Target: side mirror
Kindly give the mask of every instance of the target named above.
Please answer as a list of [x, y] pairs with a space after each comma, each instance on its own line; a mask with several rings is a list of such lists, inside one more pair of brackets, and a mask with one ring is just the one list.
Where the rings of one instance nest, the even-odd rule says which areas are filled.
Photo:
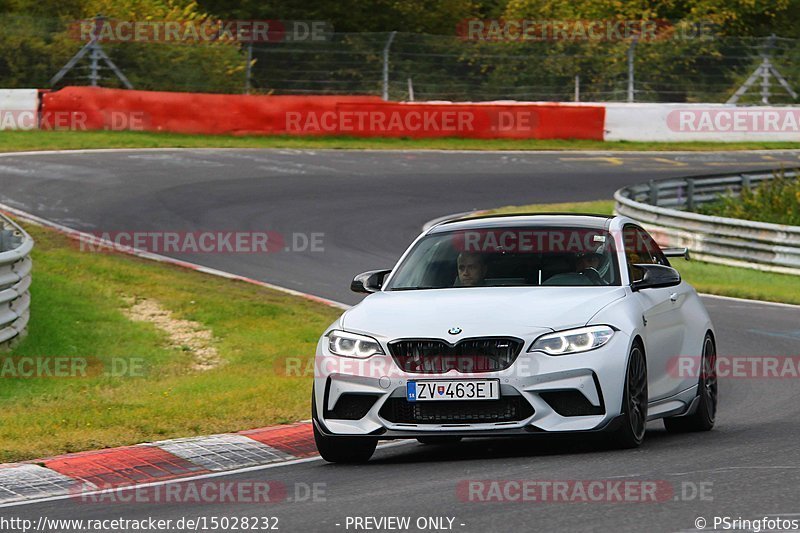
[[383, 285], [384, 280], [391, 270], [373, 270], [356, 275], [351, 283], [350, 288], [353, 292], [362, 293], [372, 293], [380, 291]]
[[690, 256], [688, 248], [666, 248], [662, 249], [662, 251], [666, 257], [678, 257], [683, 258], [688, 261], [690, 260]]
[[653, 264], [636, 264], [635, 267], [644, 273], [642, 279], [633, 282], [631, 286], [633, 291], [651, 288], [661, 288], [679, 285], [681, 282], [681, 277], [679, 272], [673, 268], [661, 265]]

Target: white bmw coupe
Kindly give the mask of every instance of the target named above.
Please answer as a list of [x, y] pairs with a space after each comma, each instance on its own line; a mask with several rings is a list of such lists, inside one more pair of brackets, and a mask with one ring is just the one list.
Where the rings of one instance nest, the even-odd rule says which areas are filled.
[[324, 332], [317, 345], [312, 403], [313, 431], [321, 457], [332, 462], [366, 462], [372, 455], [379, 439], [415, 438], [426, 444], [454, 443], [463, 437], [605, 432], [619, 448], [641, 445], [647, 421], [662, 418], [668, 431], [701, 431], [713, 428], [717, 404], [715, 335], [713, 325], [695, 290], [670, 265], [668, 257], [688, 255], [685, 249], [661, 249], [653, 238], [630, 218], [560, 214], [479, 217], [442, 222], [419, 235], [392, 270], [369, 271], [355, 277], [350, 288], [370, 295], [347, 311]]

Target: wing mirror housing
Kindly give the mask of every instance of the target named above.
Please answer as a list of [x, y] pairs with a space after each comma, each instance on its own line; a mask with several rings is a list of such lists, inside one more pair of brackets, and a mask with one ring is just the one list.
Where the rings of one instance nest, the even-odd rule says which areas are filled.
[[391, 271], [390, 269], [384, 269], [382, 270], [375, 270], [364, 272], [355, 276], [351, 283], [350, 288], [353, 292], [369, 294], [380, 291], [383, 285], [385, 279]]
[[642, 279], [633, 282], [631, 285], [633, 291], [652, 288], [659, 288], [675, 286], [681, 284], [681, 277], [679, 272], [674, 268], [662, 265], [652, 264], [636, 264], [635, 267], [644, 273]]

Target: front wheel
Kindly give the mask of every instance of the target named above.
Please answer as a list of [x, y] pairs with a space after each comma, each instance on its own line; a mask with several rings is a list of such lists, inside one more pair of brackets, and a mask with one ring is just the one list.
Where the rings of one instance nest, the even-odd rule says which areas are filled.
[[314, 437], [317, 448], [322, 458], [329, 462], [336, 463], [365, 463], [372, 457], [377, 445], [377, 439], [368, 437], [351, 437], [331, 436], [323, 435], [318, 429], [316, 424], [312, 424]]
[[696, 410], [692, 415], [670, 418], [664, 418], [664, 424], [667, 431], [673, 433], [708, 431], [712, 429], [715, 423], [715, 417], [717, 408], [718, 388], [716, 373], [716, 352], [714, 342], [710, 334], [707, 334], [704, 340], [701, 365], [701, 370], [698, 383], [698, 405]]
[[316, 446], [322, 458], [329, 462], [336, 463], [363, 463], [368, 461], [375, 451], [377, 444], [377, 439], [368, 437], [352, 437], [328, 436], [323, 434], [318, 430], [316, 422], [317, 416], [315, 393], [312, 387], [312, 422], [313, 434]]
[[627, 368], [622, 401], [622, 424], [612, 435], [612, 444], [619, 448], [634, 448], [640, 446], [644, 438], [647, 415], [648, 395], [646, 363], [642, 347], [637, 342], [631, 349]]

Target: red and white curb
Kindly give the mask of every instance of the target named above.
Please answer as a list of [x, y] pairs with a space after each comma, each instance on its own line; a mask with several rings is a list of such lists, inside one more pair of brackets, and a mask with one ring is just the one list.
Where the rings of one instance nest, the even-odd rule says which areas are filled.
[[238, 433], [176, 439], [103, 450], [83, 452], [24, 462], [0, 465], [0, 507], [21, 502], [75, 496], [91, 492], [130, 487], [292, 461], [311, 457], [317, 454], [310, 422], [292, 424], [249, 430]]

